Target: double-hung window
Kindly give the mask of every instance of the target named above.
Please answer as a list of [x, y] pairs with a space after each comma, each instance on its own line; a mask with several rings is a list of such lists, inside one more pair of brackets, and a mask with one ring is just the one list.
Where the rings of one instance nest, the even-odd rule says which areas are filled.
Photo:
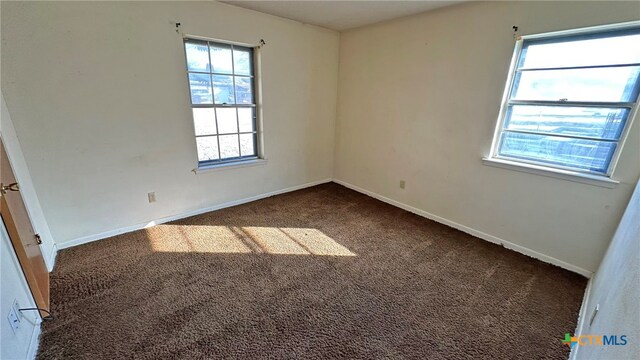
[[258, 143], [256, 119], [254, 48], [217, 42], [194, 39], [185, 39], [184, 43], [194, 125], [199, 167], [224, 163], [230, 163], [258, 158]]
[[510, 73], [510, 77], [505, 93], [492, 148], [491, 158], [527, 165], [556, 169], [605, 177], [610, 176], [636, 108], [640, 89], [640, 23], [633, 23], [529, 36], [525, 36], [517, 42]]

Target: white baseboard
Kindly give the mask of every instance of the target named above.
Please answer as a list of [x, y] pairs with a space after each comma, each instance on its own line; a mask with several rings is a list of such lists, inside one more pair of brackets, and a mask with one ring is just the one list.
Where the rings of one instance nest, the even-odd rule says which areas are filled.
[[234, 206], [297, 190], [333, 181], [329, 178], [270, 192], [242, 199], [219, 204], [205, 208], [198, 209], [141, 223], [134, 225], [82, 237], [72, 240], [57, 244], [57, 249], [61, 250], [72, 247], [95, 241], [126, 233], [135, 231], [156, 225], [204, 213]]
[[52, 272], [55, 265], [55, 262], [57, 254], [57, 245], [53, 244], [49, 253], [45, 258], [45, 262], [47, 266], [48, 272]]
[[545, 262], [549, 263], [590, 278], [594, 274], [590, 271], [527, 248], [480, 231], [416, 208], [359, 187], [338, 179], [332, 181], [361, 193], [365, 194], [384, 202], [429, 219], [446, 225], [474, 236], [487, 241], [504, 246], [504, 247]]
[[35, 359], [36, 357], [39, 344], [39, 337], [41, 333], [41, 321], [38, 315], [37, 317], [36, 324], [34, 325], [30, 341], [26, 359]]
[[[583, 334], [586, 325], [590, 320], [587, 316], [587, 311], [589, 307], [589, 298], [592, 287], [593, 281], [593, 277], [588, 281], [583, 299], [580, 310], [578, 320], [574, 334], [575, 335], [579, 334]], [[581, 346], [575, 346], [571, 348], [569, 360], [573, 360], [577, 359], [578, 353]]]
[[332, 181], [356, 191], [370, 196], [384, 202], [432, 220], [446, 225], [487, 241], [504, 246], [504, 247], [545, 262], [549, 263], [590, 278], [594, 274], [590, 271], [508, 241], [427, 212], [381, 195], [338, 179], [325, 179], [246, 198], [174, 215], [130, 226], [82, 237], [62, 243], [57, 243], [57, 250], [60, 250], [102, 239], [138, 230], [152, 226], [208, 212], [242, 204], [281, 194], [314, 186]]

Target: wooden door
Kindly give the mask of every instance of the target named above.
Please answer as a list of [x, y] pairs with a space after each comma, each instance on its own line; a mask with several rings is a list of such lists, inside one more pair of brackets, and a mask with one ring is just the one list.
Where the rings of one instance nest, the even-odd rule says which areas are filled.
[[[34, 232], [23, 200], [3, 143], [0, 138], [0, 214], [9, 235], [12, 244], [34, 299], [38, 308], [49, 310], [49, 275], [39, 245], [40, 241]], [[40, 316], [47, 316], [42, 311]]]

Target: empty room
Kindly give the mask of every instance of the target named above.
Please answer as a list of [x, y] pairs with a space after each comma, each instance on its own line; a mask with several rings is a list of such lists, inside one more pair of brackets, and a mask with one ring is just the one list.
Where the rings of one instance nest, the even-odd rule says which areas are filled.
[[4, 1], [0, 1], [0, 217], [0, 360], [75, 359], [640, 359], [640, 1]]

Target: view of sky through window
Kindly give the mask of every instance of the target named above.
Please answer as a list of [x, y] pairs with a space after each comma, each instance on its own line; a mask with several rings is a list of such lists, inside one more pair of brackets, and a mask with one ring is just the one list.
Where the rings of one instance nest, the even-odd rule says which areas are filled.
[[503, 110], [504, 114], [496, 156], [527, 162], [599, 174], [608, 174], [611, 162], [618, 148], [631, 112], [637, 100], [640, 89], [640, 29], [599, 33], [576, 36], [525, 39], [519, 54], [508, 101]]

